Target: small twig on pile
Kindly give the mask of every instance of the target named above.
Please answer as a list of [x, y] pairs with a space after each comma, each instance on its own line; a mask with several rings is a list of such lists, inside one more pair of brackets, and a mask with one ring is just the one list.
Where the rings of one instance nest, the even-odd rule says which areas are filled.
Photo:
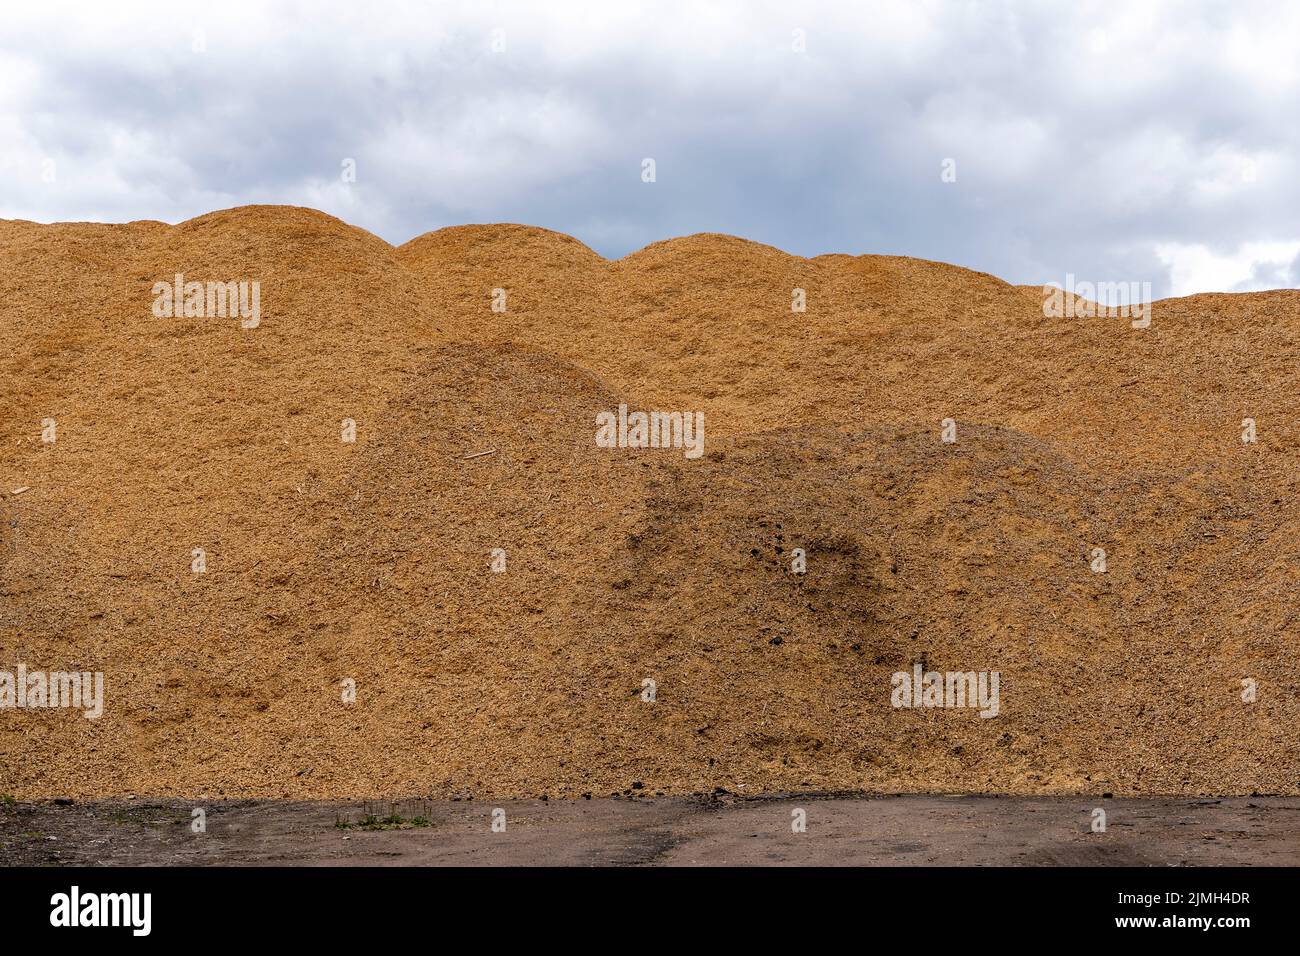
[[474, 453], [466, 456], [461, 460], [467, 460], [497, 453], [495, 448], [490, 450]]

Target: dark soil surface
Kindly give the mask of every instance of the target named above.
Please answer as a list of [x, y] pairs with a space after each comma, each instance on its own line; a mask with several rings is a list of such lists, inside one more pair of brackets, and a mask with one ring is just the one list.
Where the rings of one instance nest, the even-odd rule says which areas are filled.
[[[755, 799], [726, 794], [696, 797], [531, 801], [403, 801], [396, 803], [238, 801], [201, 803], [145, 799], [66, 803], [7, 803], [0, 806], [0, 866], [117, 865], [1118, 865], [1141, 866], [1300, 865], [1300, 800], [1290, 797], [1203, 799], [1113, 799], [1096, 796], [1050, 797], [795, 795]], [[1091, 830], [1096, 808], [1106, 811], [1106, 832]], [[806, 832], [793, 832], [792, 823], [801, 809], [806, 816]]]

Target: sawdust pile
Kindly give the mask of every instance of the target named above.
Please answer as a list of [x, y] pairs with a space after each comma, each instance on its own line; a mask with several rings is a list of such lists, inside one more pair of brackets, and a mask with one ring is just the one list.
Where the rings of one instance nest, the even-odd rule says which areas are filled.
[[[570, 237], [523, 226], [464, 226], [433, 232], [398, 248], [317, 211], [246, 206], [172, 226], [0, 223], [0, 370], [0, 670], [104, 672], [104, 715], [91, 721], [76, 709], [0, 709], [0, 791], [24, 798], [137, 794], [234, 797], [507, 796], [802, 790], [1184, 793], [1300, 793], [1300, 373], [1300, 292], [1200, 296], [1157, 303], [1146, 330], [1122, 318], [1045, 318], [1041, 292], [948, 265], [884, 256], [800, 258], [730, 236], [702, 235], [658, 243], [611, 263]], [[596, 414], [628, 408], [705, 413], [705, 453], [596, 446]], [[999, 715], [986, 720], [973, 708], [894, 708], [891, 675], [922, 670], [1000, 673]], [[155, 317], [155, 282], [258, 280], [260, 326], [220, 317]], [[807, 312], [791, 312], [792, 289], [806, 289]], [[945, 418], [956, 420], [957, 442], [940, 441]], [[1257, 441], [1242, 442], [1244, 418], [1256, 420]], [[791, 571], [795, 548], [806, 552], [806, 574]]]

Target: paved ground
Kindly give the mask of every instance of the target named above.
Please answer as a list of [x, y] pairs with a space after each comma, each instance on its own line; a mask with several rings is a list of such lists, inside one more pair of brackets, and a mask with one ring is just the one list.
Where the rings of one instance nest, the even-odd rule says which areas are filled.
[[[147, 800], [0, 805], [0, 865], [108, 864], [113, 865], [488, 865], [718, 865], [722, 864], [919, 865], [1300, 865], [1300, 798], [1256, 797], [1215, 800], [916, 796], [873, 797], [817, 794], [766, 798], [706, 797], [503, 802], [299, 803], [251, 801], [199, 803]], [[1106, 810], [1106, 832], [1091, 832], [1094, 808]], [[493, 810], [504, 810], [505, 831], [493, 832]], [[206, 832], [195, 832], [194, 808], [203, 808]], [[792, 832], [798, 810], [806, 813], [806, 832]]]

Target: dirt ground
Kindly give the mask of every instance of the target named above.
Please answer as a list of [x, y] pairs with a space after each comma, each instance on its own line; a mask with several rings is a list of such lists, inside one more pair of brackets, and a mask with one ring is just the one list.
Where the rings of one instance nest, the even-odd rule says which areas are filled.
[[[236, 801], [203, 805], [180, 801], [120, 800], [80, 803], [10, 803], [0, 809], [0, 866], [94, 865], [576, 865], [955, 865], [1300, 866], [1300, 802], [1292, 797], [1209, 799], [1114, 799], [1091, 796], [1051, 797], [796, 795], [750, 798], [724, 794], [693, 797], [492, 802], [472, 801], [403, 801], [399, 803]], [[1096, 808], [1106, 811], [1106, 832], [1091, 831]], [[806, 816], [806, 832], [794, 832], [792, 824], [801, 809]], [[492, 829], [496, 810], [504, 811], [505, 829]], [[195, 832], [200, 806], [205, 832]]]

